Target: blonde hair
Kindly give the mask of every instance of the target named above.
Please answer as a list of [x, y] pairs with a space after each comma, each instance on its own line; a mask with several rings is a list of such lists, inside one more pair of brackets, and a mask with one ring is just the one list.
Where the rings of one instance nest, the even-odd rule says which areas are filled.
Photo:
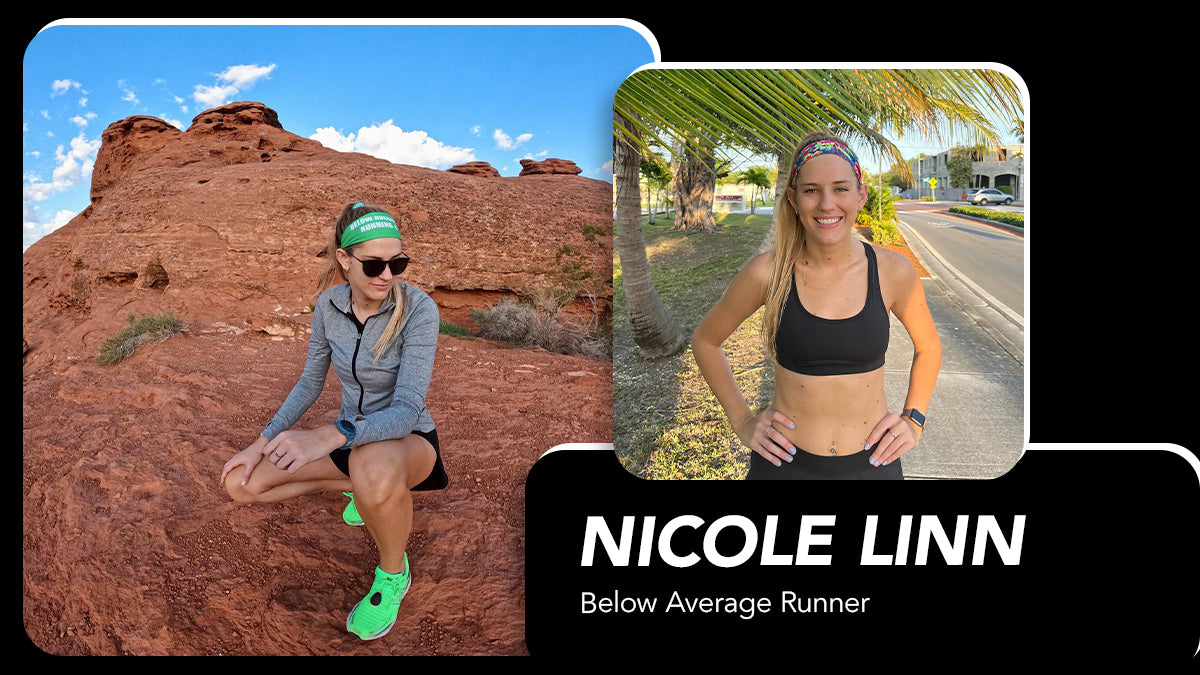
[[[805, 244], [805, 232], [797, 214], [784, 192], [783, 198], [778, 200], [774, 208], [776, 228], [774, 254], [769, 275], [761, 329], [761, 334], [765, 350], [772, 360], [776, 361], [775, 340], [785, 301], [790, 294], [794, 280], [794, 266]], [[791, 156], [788, 171], [793, 170], [800, 151], [814, 141], [831, 140], [846, 144], [844, 140], [830, 133], [818, 131], [808, 134], [799, 144]], [[789, 179], [786, 189], [794, 189], [794, 177]], [[859, 185], [858, 190], [864, 189]]]
[[[388, 212], [374, 205], [357, 202], [344, 207], [335, 224], [326, 248], [327, 265], [320, 277], [317, 290], [318, 295], [326, 289], [335, 284], [348, 282], [345, 272], [337, 260], [336, 252], [340, 245], [341, 237], [349, 224], [363, 215], [374, 212]], [[392, 285], [385, 300], [390, 299], [394, 301], [395, 305], [392, 315], [380, 337], [373, 346], [371, 350], [376, 360], [380, 358], [399, 332], [406, 306], [407, 296], [403, 282], [397, 277], [393, 277]], [[355, 245], [348, 247], [347, 252], [352, 254]]]

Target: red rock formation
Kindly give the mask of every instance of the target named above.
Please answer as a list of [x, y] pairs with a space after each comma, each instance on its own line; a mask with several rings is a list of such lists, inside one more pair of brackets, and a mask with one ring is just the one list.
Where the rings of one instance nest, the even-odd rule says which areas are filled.
[[571, 175], [577, 175], [583, 172], [573, 161], [553, 158], [549, 158], [543, 161], [538, 161], [527, 159], [519, 160], [523, 168], [518, 176], [537, 175], [552, 175], [556, 174]]
[[[390, 163], [367, 155], [336, 152], [283, 130], [274, 111], [259, 103], [236, 103], [200, 113], [185, 133], [149, 116], [123, 119], [106, 128], [93, 175], [92, 204], [70, 223], [31, 246], [23, 255], [23, 620], [34, 646], [56, 654], [524, 654], [523, 484], [532, 462], [552, 445], [568, 442], [611, 442], [611, 364], [577, 357], [498, 347], [483, 341], [441, 336], [427, 405], [438, 425], [451, 488], [418, 495], [409, 552], [415, 578], [396, 627], [385, 639], [364, 643], [344, 632], [345, 614], [369, 585], [376, 554], [367, 534], [340, 522], [341, 494], [308, 495], [275, 505], [235, 505], [217, 483], [224, 461], [255, 438], [287, 394], [304, 364], [311, 304], [332, 219], [349, 200], [376, 201], [396, 214], [413, 262], [405, 277], [437, 298], [447, 314], [556, 281], [555, 254], [564, 242], [586, 252], [608, 274], [612, 249], [589, 248], [580, 231], [584, 223], [611, 227], [611, 187], [606, 183], [564, 174], [489, 179]], [[124, 325], [126, 315], [172, 311], [186, 331], [110, 367], [95, 362], [97, 346]], [[331, 421], [339, 405], [337, 377], [331, 375], [325, 391], [299, 425], [304, 428]]]
[[492, 178], [493, 177], [500, 177], [500, 173], [493, 167], [489, 163], [481, 161], [475, 161], [453, 166], [446, 171], [455, 173]]
[[[405, 278], [427, 291], [445, 295], [460, 291], [520, 294], [565, 283], [556, 254], [564, 243], [586, 252], [601, 277], [611, 277], [611, 238], [601, 248], [585, 241], [581, 230], [585, 223], [611, 229], [611, 185], [568, 174], [480, 180], [475, 176], [397, 164], [362, 154], [337, 152], [283, 130], [274, 111], [259, 103], [241, 102], [202, 112], [185, 133], [156, 118], [137, 116], [114, 122], [105, 131], [94, 169], [91, 205], [64, 227], [31, 246], [25, 254], [25, 336], [35, 352], [63, 342], [74, 350], [94, 347], [102, 335], [114, 333], [128, 311], [148, 312], [167, 307], [199, 324], [225, 323], [243, 327], [252, 315], [266, 311], [292, 315], [311, 304], [333, 218], [348, 201], [370, 201], [388, 208], [397, 217], [411, 263]], [[603, 310], [610, 308], [611, 288], [601, 290]], [[128, 293], [127, 285], [147, 289], [141, 293]], [[56, 337], [53, 341], [39, 340], [38, 332]]]

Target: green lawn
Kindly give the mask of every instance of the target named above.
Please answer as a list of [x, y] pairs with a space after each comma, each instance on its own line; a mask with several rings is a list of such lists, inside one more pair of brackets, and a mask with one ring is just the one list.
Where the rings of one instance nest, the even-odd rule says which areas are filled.
[[[742, 479], [747, 471], [748, 453], [730, 429], [722, 410], [697, 368], [689, 347], [674, 357], [652, 360], [641, 357], [630, 336], [619, 260], [614, 257], [614, 444], [620, 460], [629, 472], [647, 479]], [[717, 214], [720, 230], [713, 234], [671, 232], [674, 221], [659, 214], [656, 224], [644, 226], [647, 253], [658, 293], [687, 336], [721, 296], [741, 265], [756, 251], [770, 225], [770, 214]], [[760, 409], [770, 403], [773, 390], [773, 372], [763, 352], [759, 336], [761, 309], [723, 345], [738, 383], [753, 408]]]

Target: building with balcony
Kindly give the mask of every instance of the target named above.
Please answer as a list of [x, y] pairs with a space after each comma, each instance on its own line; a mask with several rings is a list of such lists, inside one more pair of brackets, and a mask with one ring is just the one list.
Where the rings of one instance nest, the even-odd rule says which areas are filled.
[[[1024, 201], [1024, 145], [1005, 145], [992, 149], [984, 155], [976, 157], [972, 164], [972, 177], [968, 188], [993, 188], [1010, 187], [1016, 201]], [[921, 190], [919, 196], [916, 189], [912, 189], [912, 197], [929, 196], [928, 178], [936, 178], [938, 184], [933, 197], [938, 200], [959, 200], [966, 189], [951, 187], [948, 164], [951, 149], [937, 154], [920, 158], [912, 162], [911, 168]]]

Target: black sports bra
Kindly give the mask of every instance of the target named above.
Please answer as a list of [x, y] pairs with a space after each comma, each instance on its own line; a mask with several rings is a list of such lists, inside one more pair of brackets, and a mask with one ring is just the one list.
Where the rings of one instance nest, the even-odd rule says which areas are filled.
[[776, 360], [785, 368], [800, 374], [821, 376], [863, 373], [875, 370], [884, 365], [890, 334], [890, 323], [887, 310], [882, 299], [876, 255], [872, 247], [864, 241], [868, 264], [868, 290], [866, 302], [857, 315], [842, 319], [829, 319], [812, 315], [801, 304], [797, 291], [793, 272], [792, 289], [784, 304], [775, 341]]

